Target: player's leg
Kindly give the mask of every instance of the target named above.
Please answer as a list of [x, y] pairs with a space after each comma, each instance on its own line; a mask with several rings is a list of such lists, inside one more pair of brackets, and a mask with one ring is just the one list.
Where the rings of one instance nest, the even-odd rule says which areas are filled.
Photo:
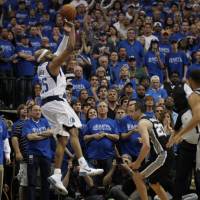
[[55, 154], [54, 167], [54, 174], [48, 178], [49, 181], [58, 191], [59, 192], [65, 195], [69, 194], [68, 193], [67, 189], [64, 186], [61, 179], [62, 177], [61, 171], [61, 167], [63, 159], [65, 148], [67, 144], [68, 138], [69, 137], [65, 136], [58, 135], [57, 137], [57, 141]]
[[154, 184], [150, 184], [150, 186], [158, 196], [161, 200], [169, 200], [169, 199], [166, 192], [162, 186], [158, 183], [158, 182]]
[[146, 187], [144, 180], [143, 181], [143, 176], [138, 172], [134, 172], [132, 177], [134, 182], [136, 186], [136, 188], [140, 196], [141, 200], [148, 200], [147, 188]]
[[74, 151], [79, 163], [80, 167], [79, 175], [81, 176], [85, 176], [89, 175], [91, 176], [98, 175], [103, 173], [103, 169], [94, 169], [89, 167], [87, 162], [83, 156], [82, 150], [80, 144], [78, 136], [78, 129], [75, 127], [71, 127], [73, 128], [69, 128], [70, 138], [71, 145]]
[[57, 142], [55, 154], [54, 167], [56, 169], [60, 169], [62, 164], [64, 154], [65, 148], [67, 144], [68, 140], [68, 137], [66, 136], [59, 136], [58, 134], [57, 138]]

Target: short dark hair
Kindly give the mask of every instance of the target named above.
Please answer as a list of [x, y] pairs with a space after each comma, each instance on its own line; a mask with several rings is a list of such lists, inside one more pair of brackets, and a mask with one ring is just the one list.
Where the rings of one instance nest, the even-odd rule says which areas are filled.
[[137, 101], [136, 101], [135, 105], [135, 109], [136, 111], [139, 110], [143, 113], [145, 112], [145, 107], [141, 102]]
[[200, 84], [200, 70], [198, 69], [194, 69], [196, 70], [192, 70], [190, 73], [189, 78], [190, 78], [198, 84]]

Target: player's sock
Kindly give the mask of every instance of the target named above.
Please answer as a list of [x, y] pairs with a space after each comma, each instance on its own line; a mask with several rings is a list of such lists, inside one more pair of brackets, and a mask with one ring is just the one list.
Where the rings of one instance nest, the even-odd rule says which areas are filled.
[[80, 157], [78, 160], [78, 162], [81, 168], [82, 167], [88, 167], [88, 164], [84, 157]]

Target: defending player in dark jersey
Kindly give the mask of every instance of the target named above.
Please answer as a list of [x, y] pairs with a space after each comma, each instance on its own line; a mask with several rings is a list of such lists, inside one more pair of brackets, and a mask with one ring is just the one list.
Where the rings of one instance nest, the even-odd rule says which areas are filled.
[[[164, 189], [160, 184], [163, 177], [167, 174], [169, 169], [167, 155], [166, 146], [168, 139], [167, 135], [164, 131], [164, 129], [161, 123], [155, 119], [146, 117], [143, 112], [143, 107], [138, 101], [135, 105], [133, 116], [134, 116], [135, 120], [139, 120], [138, 127], [139, 133], [141, 134], [142, 142], [142, 147], [138, 157], [136, 161], [130, 164], [130, 166], [134, 172], [133, 175], [133, 179], [136, 185], [138, 191], [142, 200], [148, 200], [147, 190], [143, 179], [148, 179], [152, 188], [161, 200], [168, 200], [167, 194]], [[143, 164], [149, 155], [148, 161], [144, 164]]]

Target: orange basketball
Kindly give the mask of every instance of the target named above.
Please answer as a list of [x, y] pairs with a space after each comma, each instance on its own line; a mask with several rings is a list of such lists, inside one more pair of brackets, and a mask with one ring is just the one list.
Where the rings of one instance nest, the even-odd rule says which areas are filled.
[[75, 19], [76, 15], [76, 9], [73, 5], [69, 4], [64, 4], [66, 5], [63, 5], [59, 11], [60, 15], [64, 18], [65, 18], [69, 21], [73, 21]]

